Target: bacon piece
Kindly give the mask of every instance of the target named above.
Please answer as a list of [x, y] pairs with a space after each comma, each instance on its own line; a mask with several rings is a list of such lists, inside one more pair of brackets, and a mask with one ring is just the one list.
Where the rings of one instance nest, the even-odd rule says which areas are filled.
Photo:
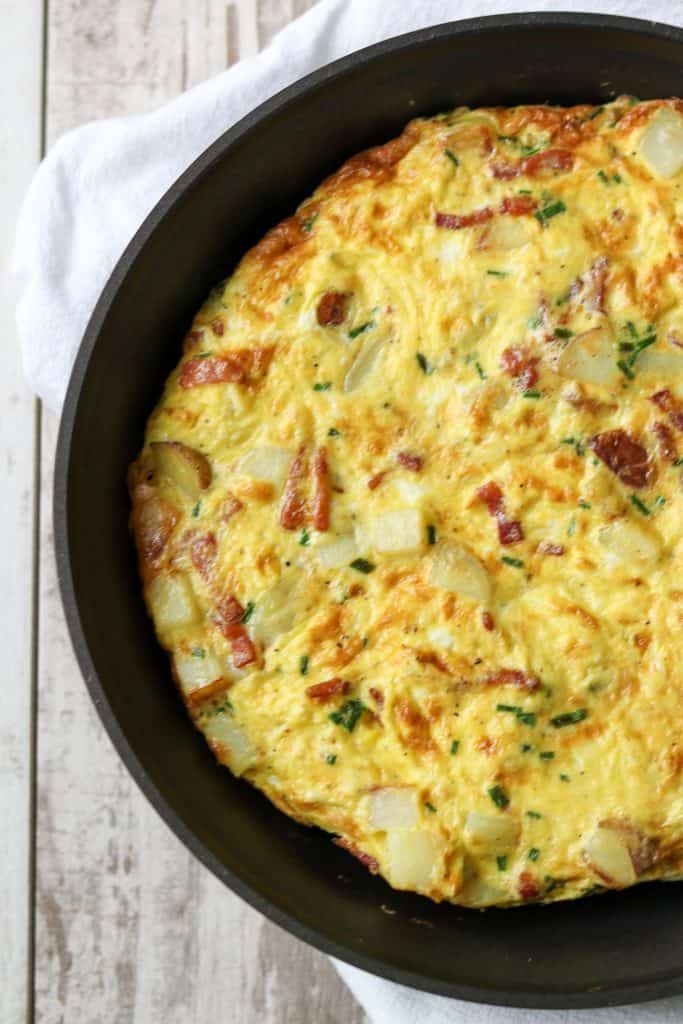
[[570, 151], [561, 149], [548, 149], [523, 159], [517, 163], [493, 163], [489, 165], [492, 176], [500, 180], [509, 180], [522, 175], [534, 177], [545, 171], [567, 171], [573, 169], [574, 157]]
[[223, 336], [225, 328], [224, 322], [219, 318], [217, 318], [212, 321], [211, 325], [213, 333], [218, 336]]
[[501, 668], [487, 675], [483, 680], [483, 684], [487, 686], [511, 686], [531, 692], [538, 690], [540, 686], [540, 682], [538, 678], [517, 669]]
[[198, 536], [193, 539], [190, 546], [190, 553], [191, 559], [195, 567], [205, 579], [209, 578], [211, 568], [216, 556], [217, 550], [217, 544], [215, 536], [212, 532], [205, 535]]
[[241, 668], [256, 661], [258, 657], [256, 649], [245, 628], [241, 623], [226, 626], [222, 631], [231, 644], [232, 657], [235, 668]]
[[489, 165], [490, 173], [495, 179], [502, 180], [510, 180], [516, 177], [521, 173], [519, 164], [503, 163], [494, 162]]
[[484, 223], [492, 219], [494, 215], [494, 211], [489, 207], [485, 207], [462, 215], [439, 212], [435, 213], [435, 223], [437, 227], [455, 230], [464, 228]]
[[370, 490], [375, 490], [379, 486], [383, 479], [386, 475], [387, 471], [382, 471], [369, 479], [367, 485]]
[[370, 855], [362, 851], [350, 841], [340, 836], [338, 836], [333, 839], [334, 844], [350, 853], [357, 859], [373, 874], [379, 873], [379, 865], [376, 859]]
[[441, 672], [448, 675], [453, 675], [452, 671], [446, 662], [436, 652], [430, 651], [416, 652], [416, 659], [419, 664], [427, 664], [431, 665]]
[[314, 684], [306, 688], [306, 693], [309, 698], [323, 703], [338, 695], [344, 695], [348, 693], [350, 688], [349, 682], [337, 677], [335, 677], [326, 681]]
[[485, 504], [491, 516], [497, 520], [499, 540], [505, 546], [524, 540], [524, 533], [520, 522], [516, 520], [511, 520], [507, 517], [504, 497], [499, 485], [494, 481], [489, 481], [477, 489], [477, 495]]
[[408, 452], [399, 452], [396, 457], [399, 464], [403, 467], [414, 472], [419, 472], [423, 466], [423, 460], [421, 456]]
[[648, 454], [645, 448], [623, 429], [614, 429], [594, 436], [588, 443], [599, 459], [628, 487], [639, 488], [646, 486], [650, 481], [652, 474]]
[[241, 622], [242, 617], [244, 614], [244, 609], [240, 602], [232, 594], [219, 603], [217, 607], [217, 616], [216, 621], [223, 634], [227, 637], [226, 629], [230, 626]]
[[514, 378], [520, 390], [525, 391], [534, 387], [539, 378], [537, 367], [538, 357], [532, 356], [527, 349], [520, 347], [509, 347], [504, 350], [501, 356], [501, 366], [507, 374]]
[[651, 396], [651, 401], [661, 410], [667, 413], [672, 424], [676, 430], [683, 431], [683, 404], [678, 401], [669, 389], [662, 389]]
[[657, 438], [660, 452], [663, 459], [673, 464], [676, 460], [678, 456], [677, 449], [672, 430], [668, 425], [658, 420], [652, 428]]
[[226, 522], [244, 507], [243, 503], [234, 495], [230, 493], [228, 493], [222, 505], [221, 511], [222, 519]]
[[306, 513], [306, 503], [300, 493], [299, 486], [305, 475], [305, 447], [302, 445], [292, 463], [285, 486], [280, 513], [280, 525], [287, 530], [294, 530], [303, 525]]
[[183, 389], [221, 382], [230, 382], [244, 384], [253, 383], [261, 378], [267, 370], [273, 355], [274, 346], [237, 350], [220, 357], [193, 357], [183, 364], [180, 375], [180, 384]]
[[540, 894], [540, 888], [537, 882], [529, 872], [524, 871], [520, 873], [518, 880], [518, 893], [521, 899], [528, 901], [533, 900], [538, 898]]
[[193, 348], [200, 342], [203, 336], [203, 332], [197, 329], [193, 329], [188, 332], [184, 339], [183, 350], [188, 353]]
[[537, 553], [545, 555], [554, 556], [558, 557], [564, 555], [565, 551], [564, 545], [543, 540], [539, 543], [536, 549]]
[[312, 505], [313, 524], [316, 530], [323, 532], [329, 530], [330, 504], [330, 486], [326, 450], [324, 446], [317, 450], [314, 460], [313, 473], [314, 491]]
[[380, 710], [383, 709], [385, 701], [383, 693], [379, 689], [371, 687], [369, 690], [370, 694]]
[[337, 326], [343, 323], [347, 315], [348, 304], [350, 297], [350, 293], [330, 291], [324, 294], [319, 301], [317, 308], [317, 321], [322, 326]]
[[516, 196], [506, 197], [502, 200], [500, 208], [500, 213], [504, 215], [519, 216], [533, 214], [537, 208], [537, 202], [531, 196], [521, 195]]
[[482, 612], [482, 623], [484, 627], [487, 631], [493, 631], [495, 627], [494, 620], [490, 612], [486, 610]]

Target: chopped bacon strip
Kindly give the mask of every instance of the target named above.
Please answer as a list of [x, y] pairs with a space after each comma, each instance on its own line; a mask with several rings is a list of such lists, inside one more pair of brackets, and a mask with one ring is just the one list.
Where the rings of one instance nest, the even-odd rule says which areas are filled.
[[369, 692], [370, 694], [380, 710], [384, 707], [385, 700], [382, 691], [376, 688], [370, 687]]
[[224, 634], [231, 644], [233, 663], [236, 668], [241, 668], [256, 661], [258, 657], [256, 649], [245, 628], [242, 624], [235, 624], [227, 626], [223, 630]]
[[504, 545], [509, 545], [524, 540], [524, 533], [520, 522], [516, 520], [511, 520], [507, 518], [504, 496], [498, 484], [494, 481], [489, 481], [477, 489], [477, 494], [487, 507], [489, 514], [497, 520], [499, 540]]
[[638, 488], [646, 486], [651, 478], [651, 467], [646, 449], [623, 429], [615, 429], [597, 435], [590, 439], [589, 446], [600, 460], [627, 486]]
[[326, 449], [322, 447], [316, 451], [313, 470], [314, 490], [312, 509], [313, 524], [316, 530], [323, 532], [329, 530], [330, 506], [330, 485]]
[[653, 431], [657, 437], [659, 448], [662, 458], [671, 463], [675, 463], [678, 456], [677, 448], [673, 433], [670, 427], [661, 421], [657, 421], [653, 426]]
[[349, 840], [339, 836], [332, 839], [335, 844], [350, 853], [356, 858], [373, 874], [379, 873], [379, 865], [376, 859], [370, 855], [362, 851]]
[[321, 298], [317, 307], [317, 321], [322, 326], [338, 326], [343, 323], [346, 318], [350, 294], [342, 292], [327, 292]]
[[432, 651], [425, 651], [423, 652], [416, 652], [416, 659], [419, 664], [426, 664], [431, 665], [444, 674], [453, 675], [452, 670], [441, 656]]
[[532, 356], [527, 349], [519, 347], [505, 348], [501, 356], [501, 365], [505, 372], [514, 378], [520, 390], [525, 391], [534, 387], [538, 381], [539, 377], [537, 367], [538, 357]]
[[223, 520], [227, 522], [231, 518], [245, 506], [243, 504], [234, 494], [228, 493], [223, 503], [221, 511]]
[[677, 400], [669, 389], [662, 389], [651, 396], [651, 401], [661, 410], [667, 413], [672, 424], [676, 430], [683, 431], [683, 404]]
[[523, 175], [534, 177], [545, 171], [568, 171], [572, 169], [574, 161], [574, 156], [570, 151], [561, 149], [548, 149], [523, 159], [516, 164], [506, 163], [494, 163], [490, 165], [490, 170], [493, 177], [500, 180], [508, 180]]
[[240, 602], [232, 595], [219, 602], [217, 610], [217, 623], [223, 634], [227, 636], [225, 629], [230, 626], [240, 622], [244, 613], [244, 609]]
[[221, 382], [230, 382], [242, 384], [253, 383], [261, 378], [267, 370], [275, 348], [271, 346], [262, 348], [236, 350], [224, 356], [218, 357], [193, 357], [183, 364], [180, 374], [180, 385], [184, 389]]
[[492, 219], [494, 215], [494, 211], [490, 207], [486, 207], [466, 214], [461, 215], [438, 212], [435, 215], [435, 226], [455, 230], [472, 226], [484, 223]]
[[225, 328], [224, 322], [219, 318], [217, 318], [212, 321], [211, 325], [213, 333], [218, 336], [223, 336]]
[[323, 703], [336, 696], [348, 694], [350, 687], [349, 682], [337, 677], [306, 687], [306, 695], [312, 699]]
[[190, 554], [193, 564], [205, 579], [209, 578], [211, 567], [216, 557], [217, 549], [217, 544], [215, 536], [212, 532], [205, 535], [198, 536], [192, 540], [190, 547]]
[[482, 612], [482, 623], [484, 627], [487, 631], [493, 631], [495, 627], [494, 619], [489, 611], [486, 610]]
[[516, 196], [506, 197], [502, 200], [500, 208], [500, 213], [504, 215], [518, 216], [529, 215], [533, 214], [537, 208], [537, 202], [531, 196], [521, 195]]
[[387, 471], [382, 471], [369, 479], [367, 485], [370, 490], [374, 490], [379, 486], [383, 479], [386, 475]]
[[280, 525], [285, 529], [294, 530], [303, 525], [306, 513], [306, 503], [300, 493], [299, 486], [305, 474], [305, 449], [302, 445], [292, 463], [285, 486], [282, 504], [280, 512]]
[[524, 871], [519, 875], [518, 882], [518, 893], [521, 899], [527, 901], [537, 899], [540, 894], [540, 888], [537, 882], [529, 872]]
[[564, 555], [565, 551], [564, 545], [547, 541], [540, 541], [536, 549], [537, 553], [545, 555], [554, 556], [558, 557]]
[[408, 452], [399, 452], [396, 457], [399, 464], [403, 467], [414, 472], [419, 472], [423, 466], [423, 460], [421, 456]]
[[516, 669], [500, 668], [486, 676], [483, 681], [484, 685], [491, 686], [512, 686], [532, 692], [538, 690], [540, 686], [540, 682], [538, 678], [528, 674], [521, 670]]

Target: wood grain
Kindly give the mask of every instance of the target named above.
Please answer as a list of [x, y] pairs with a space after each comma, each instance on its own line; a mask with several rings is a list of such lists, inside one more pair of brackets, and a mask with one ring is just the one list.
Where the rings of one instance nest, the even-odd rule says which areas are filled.
[[[213, 1020], [232, 1024], [362, 1024], [366, 1018], [325, 957], [286, 935], [232, 895], [189, 855], [143, 799], [114, 752], [91, 707], [70, 650], [57, 593], [50, 521], [51, 466], [56, 434], [56, 419], [46, 414], [43, 429], [38, 756], [37, 863], [36, 1019], [43, 1024], [201, 1024]], [[167, 0], [159, 3], [134, 0], [51, 0], [49, 26], [48, 139], [88, 119], [149, 109], [231, 63], [257, 45], [262, 45], [294, 13], [290, 3], [200, 0]]]
[[29, 970], [31, 959], [30, 915], [32, 879], [32, 796], [33, 634], [32, 629], [34, 534], [35, 524], [34, 483], [37, 454], [37, 402], [24, 384], [13, 315], [17, 287], [7, 273], [18, 205], [40, 157], [42, 110], [42, 6], [35, 0], [4, 0], [0, 6], [0, 96], [5, 98], [0, 126], [0, 378], [0, 471], [2, 482], [0, 493], [0, 579], [3, 589], [3, 649], [5, 664], [0, 712], [0, 984], [0, 1020], [5, 1024], [20, 1024], [30, 1010]]

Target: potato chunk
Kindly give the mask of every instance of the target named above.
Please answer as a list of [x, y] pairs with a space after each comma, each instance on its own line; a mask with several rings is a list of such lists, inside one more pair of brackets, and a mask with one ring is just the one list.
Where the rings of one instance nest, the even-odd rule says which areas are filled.
[[203, 454], [179, 442], [154, 442], [150, 445], [153, 455], [155, 473], [170, 482], [192, 501], [197, 501], [202, 491], [206, 490], [211, 483], [212, 475], [210, 464]]

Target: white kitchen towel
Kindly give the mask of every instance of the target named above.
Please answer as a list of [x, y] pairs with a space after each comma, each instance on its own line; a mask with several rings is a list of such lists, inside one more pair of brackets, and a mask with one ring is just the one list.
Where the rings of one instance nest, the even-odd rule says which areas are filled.
[[[507, 0], [324, 0], [280, 33], [266, 51], [213, 78], [153, 113], [92, 123], [72, 131], [56, 143], [37, 172], [20, 212], [13, 264], [22, 286], [17, 315], [26, 373], [33, 388], [54, 411], [61, 407], [74, 357], [92, 309], [113, 266], [146, 215], [177, 176], [228, 127], [268, 97], [321, 65], [376, 41], [422, 27], [467, 17], [532, 10], [562, 10], [619, 13], [683, 25], [683, 0], [570, 0], [517, 3]], [[671, 1024], [683, 1022], [683, 997], [636, 1007], [581, 1012], [508, 1010], [428, 996], [379, 979], [338, 962], [336, 967], [376, 1024], [527, 1024], [532, 1018], [535, 1024]]]

